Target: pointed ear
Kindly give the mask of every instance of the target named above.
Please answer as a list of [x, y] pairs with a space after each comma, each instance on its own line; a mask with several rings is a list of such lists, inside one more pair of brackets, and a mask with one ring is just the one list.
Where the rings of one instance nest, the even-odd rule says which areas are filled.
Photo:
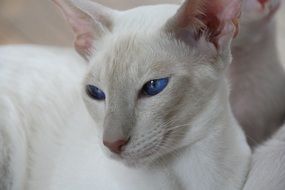
[[238, 24], [241, 8], [241, 0], [185, 0], [185, 1], [180, 8], [174, 17], [169, 20], [166, 26], [166, 30], [169, 32], [174, 33], [176, 37], [183, 41], [188, 42], [194, 42], [198, 40], [203, 37], [209, 42], [213, 44], [219, 50], [228, 47], [233, 37], [237, 35], [239, 29]]
[[90, 0], [52, 0], [59, 8], [72, 28], [72, 29], [75, 34], [75, 48], [84, 58], [88, 60], [92, 52], [96, 49], [94, 46], [94, 41], [102, 37], [106, 33], [111, 31], [113, 23], [112, 22], [113, 15], [115, 11], [101, 5]]
[[273, 17], [279, 8], [282, 0], [244, 0], [243, 7], [243, 16], [244, 22], [250, 23], [250, 22], [263, 20], [264, 19], [268, 21]]

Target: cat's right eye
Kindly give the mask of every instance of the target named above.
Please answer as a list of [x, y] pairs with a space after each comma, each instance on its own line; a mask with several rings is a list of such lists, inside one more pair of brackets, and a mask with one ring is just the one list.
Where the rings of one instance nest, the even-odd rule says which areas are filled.
[[100, 89], [97, 87], [93, 85], [87, 85], [86, 88], [86, 92], [90, 98], [101, 101], [104, 100], [105, 100], [106, 97], [104, 92]]

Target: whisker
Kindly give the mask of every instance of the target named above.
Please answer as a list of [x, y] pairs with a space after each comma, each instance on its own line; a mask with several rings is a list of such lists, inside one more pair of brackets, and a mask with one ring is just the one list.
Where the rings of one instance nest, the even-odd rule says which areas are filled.
[[166, 129], [169, 131], [177, 129], [188, 126], [192, 125], [190, 124], [186, 124], [182, 125], [179, 125], [172, 127]]

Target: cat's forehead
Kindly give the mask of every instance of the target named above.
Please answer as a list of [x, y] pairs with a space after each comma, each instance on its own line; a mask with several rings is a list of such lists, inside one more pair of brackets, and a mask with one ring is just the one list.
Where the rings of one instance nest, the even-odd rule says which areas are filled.
[[[95, 42], [96, 51], [91, 62], [92, 66], [92, 70], [91, 73], [99, 80], [106, 80], [110, 82], [115, 79], [120, 80], [135, 80], [143, 78], [145, 76], [151, 78], [163, 77], [167, 72], [170, 73], [170, 69], [174, 69], [175, 66], [182, 66], [177, 63], [182, 63], [191, 62], [192, 58], [189, 44], [187, 45], [177, 42], [173, 36], [166, 34], [164, 27], [168, 19], [172, 17], [175, 14], [177, 7], [172, 5], [165, 5], [161, 6], [150, 6], [134, 9], [127, 11], [115, 18], [114, 25], [112, 31], [106, 35], [100, 40]], [[178, 60], [177, 57], [184, 59], [185, 60]], [[156, 15], [154, 20], [153, 15]]]
[[127, 10], [118, 15], [114, 19], [114, 30], [121, 31], [130, 31], [128, 30], [137, 31], [146, 31], [144, 32], [152, 31], [156, 30], [166, 24], [167, 21], [173, 16], [174, 16], [178, 8], [178, 6], [177, 5], [169, 4], [161, 4], [159, 5], [154, 5], [142, 6]]
[[159, 33], [150, 33], [148, 34], [135, 32], [137, 33], [126, 33], [119, 35], [111, 35], [103, 40], [98, 51], [92, 60], [91, 75], [94, 80], [104, 83], [105, 86], [111, 87], [125, 84], [128, 85], [137, 84], [139, 88], [142, 83], [154, 79], [166, 77], [173, 75], [187, 75], [195, 70], [194, 67], [205, 59], [205, 56], [196, 51], [189, 51], [189, 47], [184, 44], [169, 39], [169, 36]]
[[96, 54], [92, 60], [92, 67], [91, 72], [100, 80], [116, 81], [115, 78], [118, 80], [136, 80], [147, 76], [151, 77], [153, 75], [165, 72], [169, 67], [171, 59], [161, 56], [162, 48], [159, 44], [154, 42], [156, 39], [158, 37], [152, 34], [134, 33], [127, 33], [119, 35], [113, 35], [106, 38], [105, 39], [96, 53]]
[[184, 74], [189, 75], [188, 71], [192, 72], [193, 71], [192, 67], [198, 64], [201, 60], [206, 58], [206, 56], [201, 54], [185, 44], [181, 43], [170, 36], [162, 32], [155, 32], [146, 33], [134, 31], [112, 34], [105, 37], [101, 42], [97, 44], [98, 49], [91, 61], [92, 66], [90, 72], [96, 81], [101, 81], [106, 86], [122, 86], [123, 84], [130, 85], [140, 82], [146, 82], [149, 80], [167, 77], [173, 74]]
[[138, 67], [140, 66], [139, 62], [143, 61], [143, 55], [142, 57], [143, 52], [143, 48], [141, 47], [143, 43], [136, 34], [123, 34], [121, 35], [111, 35], [105, 38], [95, 55], [92, 61], [92, 72], [103, 73], [105, 77], [111, 76], [118, 75], [118, 78], [123, 72], [125, 76], [131, 71], [134, 75], [139, 73], [134, 73], [139, 71]]

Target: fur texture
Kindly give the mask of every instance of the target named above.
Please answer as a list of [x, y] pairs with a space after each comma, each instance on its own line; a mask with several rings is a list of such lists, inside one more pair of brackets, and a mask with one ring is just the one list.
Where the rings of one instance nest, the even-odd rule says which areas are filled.
[[[19, 168], [14, 165], [4, 167], [10, 171], [20, 170], [19, 176], [15, 176], [11, 171], [7, 175], [12, 177], [13, 190], [23, 189], [34, 190], [94, 189], [109, 190], [146, 190], [170, 189], [183, 190], [191, 189], [208, 190], [238, 190], [242, 188], [247, 174], [250, 158], [250, 151], [243, 134], [231, 112], [228, 99], [229, 91], [226, 79], [226, 69], [231, 61], [230, 47], [231, 41], [236, 32], [236, 21], [239, 9], [237, 1], [211, 1], [196, 8], [204, 10], [204, 20], [199, 10], [196, 14], [184, 8], [197, 0], [186, 1], [178, 11], [176, 5], [146, 6], [123, 12], [112, 11], [97, 17], [90, 10], [102, 9], [102, 6], [92, 2], [72, 1], [72, 7], [67, 7], [62, 11], [69, 16], [71, 25], [82, 24], [82, 19], [88, 22], [95, 22], [94, 29], [105, 27], [105, 20], [112, 20], [110, 27], [100, 34], [100, 38], [85, 36], [83, 40], [91, 40], [93, 46], [83, 46], [84, 58], [90, 62], [88, 66], [72, 52], [60, 50], [25, 47], [4, 47], [0, 49], [0, 83], [3, 112], [14, 110], [11, 114], [16, 120], [3, 119], [0, 127], [7, 133], [7, 126], [12, 126], [20, 130], [26, 140], [21, 149], [24, 153], [19, 157], [11, 155], [19, 165], [25, 160], [24, 168]], [[142, 97], [141, 88], [147, 81], [163, 77], [170, 77], [170, 83], [162, 93], [154, 97]], [[115, 140], [123, 136], [131, 136], [130, 142], [126, 145], [120, 156], [113, 154], [104, 147], [102, 143], [105, 138]], [[96, 85], [106, 93], [107, 97], [105, 102], [93, 100], [86, 95], [85, 88], [88, 84]], [[194, 23], [196, 28], [193, 33], [192, 21], [185, 27], [179, 26], [180, 20], [196, 17], [203, 23], [202, 27]], [[207, 16], [218, 15], [217, 25], [213, 26], [207, 22]], [[228, 7], [235, 8], [230, 14], [226, 11]], [[56, 2], [63, 6], [71, 6], [60, 2]], [[2, 162], [7, 162], [9, 158], [4, 157]], [[82, 31], [74, 31], [80, 36]], [[24, 64], [20, 58], [25, 58]]]
[[[69, 126], [64, 121], [69, 117], [69, 109], [75, 100], [79, 99], [79, 95], [75, 89], [79, 89], [80, 79], [85, 67], [84, 64], [78, 64], [77, 61], [82, 61], [76, 55], [72, 56], [72, 52], [53, 48], [45, 48], [29, 46], [9, 47], [0, 47], [0, 60], [1, 80], [0, 84], [1, 92], [0, 98], [1, 116], [0, 122], [1, 130], [1, 136], [6, 137], [1, 139], [1, 157], [0, 161], [3, 173], [1, 179], [3, 189], [15, 190], [22, 189], [29, 189], [29, 181], [34, 179], [28, 177], [34, 176], [33, 172], [36, 168], [41, 172], [36, 175], [44, 178], [50, 173], [51, 163], [54, 159], [57, 140], [60, 136], [56, 134], [64, 134], [64, 129]], [[43, 162], [40, 167], [38, 164], [41, 157]], [[60, 63], [58, 67], [54, 67], [54, 63]], [[66, 82], [67, 78], [71, 82]]]
[[231, 82], [231, 88], [232, 90], [230, 99], [234, 114], [248, 137], [248, 141], [252, 146], [256, 146], [263, 142], [268, 138], [281, 126], [285, 119], [285, 87], [284, 89], [285, 75], [284, 69], [280, 62], [276, 42], [276, 36], [274, 16], [280, 4], [280, 0], [267, 0], [265, 1], [251, 0], [244, 1], [240, 30], [240, 34], [234, 42], [232, 47], [233, 57], [233, 62], [229, 69], [228, 76]]
[[251, 169], [244, 190], [282, 190], [285, 188], [285, 184], [284, 180], [285, 176], [285, 153], [284, 149], [285, 145], [285, 124], [274, 136], [263, 145], [256, 149], [254, 153]]

